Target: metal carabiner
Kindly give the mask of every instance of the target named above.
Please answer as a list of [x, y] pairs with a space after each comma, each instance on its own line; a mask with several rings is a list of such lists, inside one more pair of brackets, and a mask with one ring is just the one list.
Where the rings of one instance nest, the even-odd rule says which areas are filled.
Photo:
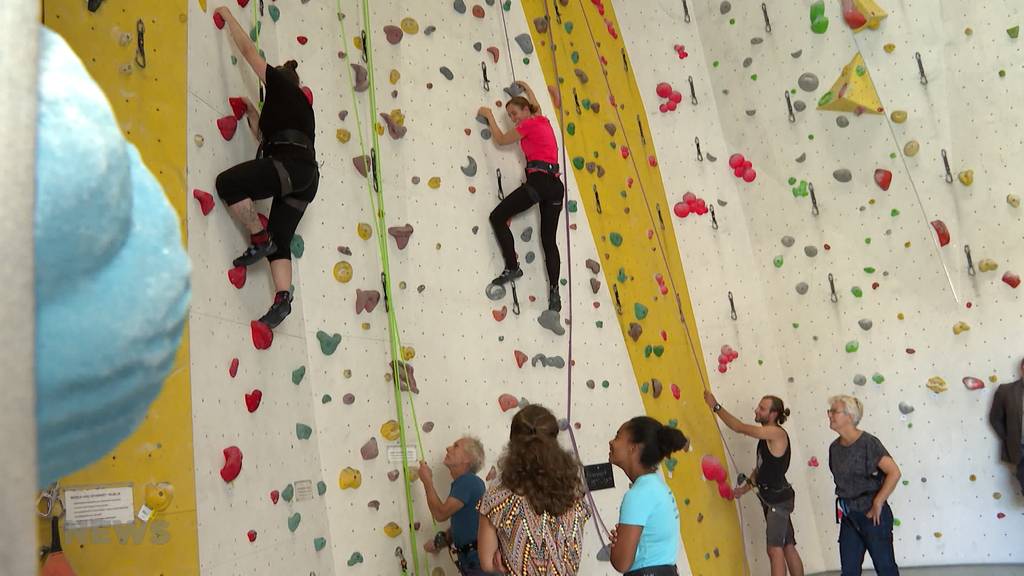
[[135, 64], [140, 68], [145, 70], [147, 63], [145, 51], [145, 42], [144, 38], [145, 34], [145, 24], [141, 18], [137, 20], [136, 28], [137, 42], [137, 50], [135, 56]]

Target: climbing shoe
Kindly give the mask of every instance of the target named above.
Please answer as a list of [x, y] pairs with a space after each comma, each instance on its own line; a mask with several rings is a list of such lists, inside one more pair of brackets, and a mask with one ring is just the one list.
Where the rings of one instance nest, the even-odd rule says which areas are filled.
[[562, 304], [557, 286], [551, 286], [549, 290], [549, 302], [548, 309], [555, 312], [560, 312], [562, 308]]
[[241, 256], [233, 260], [233, 266], [238, 267], [240, 266], [245, 267], [255, 263], [273, 253], [278, 249], [272, 240], [261, 243], [256, 243], [249, 246]]
[[497, 277], [492, 282], [493, 285], [502, 285], [515, 280], [523, 276], [523, 271], [517, 266], [514, 270], [506, 269]]
[[281, 291], [276, 294], [274, 302], [268, 311], [259, 321], [272, 329], [276, 328], [291, 312], [291, 303], [293, 299], [291, 293], [287, 291]]

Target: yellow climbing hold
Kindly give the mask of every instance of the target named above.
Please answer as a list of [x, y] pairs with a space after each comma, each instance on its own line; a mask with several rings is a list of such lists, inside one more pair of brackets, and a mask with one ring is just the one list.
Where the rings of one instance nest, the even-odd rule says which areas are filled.
[[400, 72], [395, 69], [391, 69], [389, 76], [389, 80], [392, 85], [396, 84], [400, 78]]
[[342, 469], [339, 475], [339, 487], [342, 489], [349, 489], [347, 488], [355, 489], [359, 488], [361, 484], [361, 472], [351, 467], [347, 467]]
[[362, 322], [360, 328], [365, 331], [370, 329], [371, 328], [371, 324], [368, 322]]
[[403, 361], [409, 361], [414, 358], [416, 353], [414, 348], [411, 346], [403, 346], [401, 349], [401, 354]]
[[926, 385], [928, 389], [937, 394], [947, 391], [948, 386], [944, 379], [938, 376], [935, 376], [929, 379]]
[[152, 510], [158, 512], [166, 510], [169, 506], [174, 496], [174, 489], [172, 485], [165, 482], [156, 484], [152, 483], [145, 485], [145, 505]]
[[982, 259], [979, 263], [979, 267], [980, 271], [985, 272], [993, 271], [998, 269], [998, 263], [991, 259], [985, 258], [987, 259]]
[[383, 529], [386, 535], [392, 538], [398, 537], [402, 532], [402, 528], [393, 522], [389, 522], [389, 523], [385, 525]]
[[435, 176], [430, 178], [428, 182], [428, 186], [432, 189], [438, 189], [441, 184], [441, 177]]
[[431, 574], [431, 576], [446, 576], [446, 574], [443, 568], [438, 566], [434, 568]]
[[390, 441], [398, 440], [400, 436], [400, 431], [398, 423], [394, 420], [389, 420], [383, 424], [380, 429], [381, 436]]
[[1019, 207], [1021, 202], [1020, 197], [1012, 193], [1007, 195], [1006, 200], [1009, 205], [1015, 208]]
[[853, 29], [856, 32], [862, 31], [865, 27], [874, 30], [880, 26], [881, 20], [887, 17], [887, 12], [880, 7], [874, 0], [853, 0], [853, 4], [856, 11], [860, 13], [865, 19], [865, 23], [861, 27]]
[[883, 113], [882, 105], [862, 55], [858, 52], [844, 68], [830, 90], [819, 100], [818, 109], [838, 112], [879, 114]]
[[362, 44], [361, 37], [357, 36], [353, 36], [353, 41], [354, 47], [358, 50], [362, 50]]
[[885, 52], [890, 54], [894, 52], [896, 48], [895, 44], [891, 43], [888, 43], [883, 46], [883, 48]]
[[207, 1], [205, 0], [198, 0], [198, 3], [202, 11], [205, 13], [207, 12]]
[[338, 261], [333, 268], [333, 275], [336, 280], [341, 283], [346, 283], [351, 280], [353, 273], [351, 264], [346, 261]]
[[399, 126], [403, 126], [404, 124], [405, 117], [400, 109], [393, 109], [388, 115], [393, 123]]
[[360, 238], [364, 240], [368, 240], [372, 234], [372, 229], [370, 225], [366, 223], [359, 223], [357, 227], [357, 232]]
[[346, 143], [350, 141], [351, 135], [347, 129], [341, 128], [336, 131], [336, 139], [342, 143]]
[[378, 136], [382, 136], [384, 133], [385, 129], [384, 125], [379, 122], [375, 122], [374, 124], [376, 132], [377, 132]]
[[400, 23], [400, 27], [405, 33], [410, 34], [416, 34], [419, 30], [419, 25], [415, 18], [407, 17], [402, 19]]
[[907, 119], [908, 115], [906, 111], [900, 110], [894, 110], [890, 116], [891, 120], [895, 123], [900, 124], [904, 123]]
[[998, 380], [998, 376], [994, 374], [992, 375], [990, 375], [989, 379], [990, 383], [996, 383]]
[[970, 326], [964, 322], [960, 321], [952, 326], [952, 330], [955, 335], [959, 335], [963, 332], [970, 330]]
[[897, 314], [898, 321], [899, 320], [904, 320], [905, 318], [904, 314], [901, 312]]
[[910, 157], [916, 156], [920, 149], [920, 144], [915, 140], [911, 140], [906, 143], [903, 149], [905, 156]]
[[966, 170], [959, 173], [958, 178], [961, 183], [965, 186], [969, 186], [973, 183], [974, 177], [973, 170]]

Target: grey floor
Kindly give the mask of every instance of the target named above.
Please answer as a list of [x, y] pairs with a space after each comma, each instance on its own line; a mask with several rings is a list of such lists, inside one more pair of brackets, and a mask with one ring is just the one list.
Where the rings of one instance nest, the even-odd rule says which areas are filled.
[[[900, 568], [900, 576], [1019, 576], [1024, 575], [1024, 564], [1020, 565], [983, 565], [961, 566], [952, 566], [925, 568]], [[839, 576], [840, 572], [822, 572], [815, 576]], [[864, 576], [876, 576], [874, 570], [864, 570]]]

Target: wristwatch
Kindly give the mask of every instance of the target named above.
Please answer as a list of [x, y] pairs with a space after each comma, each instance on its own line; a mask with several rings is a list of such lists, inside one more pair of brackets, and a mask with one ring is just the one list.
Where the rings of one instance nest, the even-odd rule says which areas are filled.
[[713, 408], [713, 412], [716, 413], [717, 413], [722, 409], [722, 405], [721, 404], [716, 402], [716, 403]]

